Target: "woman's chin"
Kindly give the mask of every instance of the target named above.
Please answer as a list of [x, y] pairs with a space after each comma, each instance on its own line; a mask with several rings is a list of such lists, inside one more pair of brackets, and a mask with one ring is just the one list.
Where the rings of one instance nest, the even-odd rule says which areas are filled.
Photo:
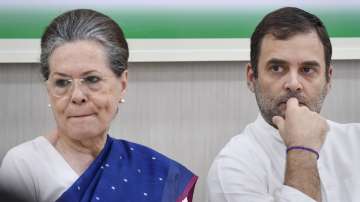
[[104, 130], [101, 130], [100, 127], [97, 127], [97, 124], [72, 124], [69, 126], [67, 126], [64, 132], [72, 138], [78, 140], [86, 139], [91, 138], [102, 135]]

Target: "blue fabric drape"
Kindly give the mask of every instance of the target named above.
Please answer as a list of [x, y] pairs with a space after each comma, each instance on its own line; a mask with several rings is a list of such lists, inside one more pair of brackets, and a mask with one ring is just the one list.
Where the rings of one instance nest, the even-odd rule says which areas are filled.
[[87, 202], [92, 201], [97, 202], [101, 201], [110, 202], [146, 202], [175, 202], [180, 201], [187, 196], [190, 202], [192, 199], [192, 194], [197, 178], [193, 173], [178, 163], [151, 149], [141, 145], [122, 140], [115, 139], [108, 136], [105, 146], [99, 155], [89, 167], [76, 181], [72, 186], [61, 195], [57, 202], [72, 202], [76, 201]]

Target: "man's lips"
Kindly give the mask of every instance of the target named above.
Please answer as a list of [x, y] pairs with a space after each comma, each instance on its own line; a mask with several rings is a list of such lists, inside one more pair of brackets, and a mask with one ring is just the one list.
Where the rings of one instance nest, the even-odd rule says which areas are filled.
[[[308, 106], [303, 102], [299, 102], [299, 105], [302, 106]], [[279, 106], [283, 104], [286, 105], [287, 101], [283, 101], [285, 102], [281, 102], [278, 104]]]

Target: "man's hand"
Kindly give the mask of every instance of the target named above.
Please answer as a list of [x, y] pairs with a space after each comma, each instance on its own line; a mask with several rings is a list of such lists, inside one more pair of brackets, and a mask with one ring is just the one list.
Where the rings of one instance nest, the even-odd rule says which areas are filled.
[[[298, 100], [295, 98], [290, 98], [287, 102], [285, 115], [285, 119], [279, 116], [274, 116], [272, 120], [274, 124], [278, 127], [279, 132], [287, 147], [296, 146], [301, 146], [311, 148], [319, 151], [324, 142], [328, 128], [328, 126], [326, 122], [318, 113], [310, 111], [306, 106], [299, 106]], [[319, 202], [322, 201], [321, 196], [321, 190], [319, 173], [317, 169], [317, 161], [315, 155], [310, 152], [301, 150], [293, 150], [286, 155], [286, 166], [284, 182], [285, 185], [290, 186], [304, 193]]]
[[321, 117], [318, 113], [311, 111], [305, 106], [299, 106], [298, 100], [295, 98], [291, 98], [287, 101], [286, 106], [285, 119], [279, 116], [274, 116], [272, 119], [273, 123], [278, 127], [279, 132], [287, 147], [296, 146], [302, 146], [311, 148], [319, 151], [325, 140], [327, 129], [328, 131], [328, 125], [325, 119]]

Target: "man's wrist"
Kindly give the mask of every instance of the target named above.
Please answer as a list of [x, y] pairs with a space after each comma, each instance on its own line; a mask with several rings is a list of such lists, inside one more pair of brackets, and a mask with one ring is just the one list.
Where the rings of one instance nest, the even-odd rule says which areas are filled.
[[319, 159], [319, 152], [314, 149], [309, 147], [299, 146], [290, 146], [290, 148], [289, 146], [286, 150], [287, 155], [289, 152], [298, 151], [298, 150], [311, 153], [316, 156], [316, 159]]
[[292, 162], [293, 165], [295, 165], [300, 168], [300, 167], [304, 168], [307, 167], [311, 167], [316, 166], [317, 162], [317, 156], [310, 152], [302, 150], [294, 150], [290, 151], [286, 154], [287, 158], [287, 162]]

